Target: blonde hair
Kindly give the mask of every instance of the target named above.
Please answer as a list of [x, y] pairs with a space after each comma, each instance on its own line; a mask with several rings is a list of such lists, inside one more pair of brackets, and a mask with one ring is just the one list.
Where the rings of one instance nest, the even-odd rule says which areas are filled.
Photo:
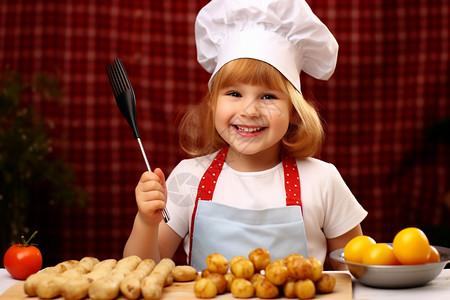
[[299, 159], [315, 155], [319, 150], [322, 144], [324, 135], [323, 128], [318, 114], [314, 106], [303, 98], [302, 94], [277, 70], [269, 64], [257, 60], [244, 58], [231, 61], [222, 67], [211, 80], [209, 90], [199, 104], [190, 108], [181, 121], [179, 128], [180, 145], [185, 152], [194, 157], [210, 154], [228, 145], [220, 136], [214, 127], [214, 119], [218, 92], [223, 88], [236, 82], [263, 85], [271, 89], [282, 91], [290, 97], [294, 110], [291, 115], [289, 127], [285, 135], [282, 139], [282, 150], [284, 154]]

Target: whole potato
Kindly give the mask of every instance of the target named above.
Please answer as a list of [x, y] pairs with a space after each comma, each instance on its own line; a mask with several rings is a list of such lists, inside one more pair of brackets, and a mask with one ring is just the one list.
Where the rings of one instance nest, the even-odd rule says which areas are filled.
[[236, 277], [233, 273], [228, 273], [224, 275], [223, 275], [227, 282], [227, 287], [226, 291], [229, 292], [231, 291], [231, 285], [233, 281]]
[[283, 259], [278, 259], [273, 261], [270, 263], [275, 264], [279, 264], [285, 266], [286, 266], [286, 261]]
[[256, 296], [263, 299], [269, 299], [277, 297], [279, 294], [279, 288], [275, 285], [266, 279], [262, 280], [257, 283], [255, 288]]
[[231, 288], [231, 292], [234, 297], [239, 298], [252, 298], [254, 295], [254, 290], [255, 290], [251, 282], [246, 279], [242, 278], [236, 278], [232, 281]]
[[250, 279], [250, 281], [253, 285], [254, 286], [256, 287], [256, 284], [261, 280], [265, 279], [265, 276], [260, 273], [254, 273]]
[[310, 279], [314, 282], [315, 282], [321, 278], [323, 270], [323, 266], [321, 262], [317, 259], [314, 257], [308, 257], [308, 259], [311, 263], [312, 267], [312, 274]]
[[316, 290], [315, 287], [314, 283], [309, 279], [306, 279], [302, 280], [298, 280], [295, 284], [294, 288], [296, 294], [299, 299], [310, 299], [315, 297]]
[[225, 293], [225, 292], [227, 288], [227, 281], [224, 276], [224, 275], [216, 273], [210, 273], [206, 278], [210, 279], [216, 286], [218, 295], [221, 294]]
[[218, 273], [223, 275], [227, 273], [228, 271], [229, 264], [226, 258], [221, 254], [217, 253], [214, 253], [209, 255], [206, 259], [206, 263], [208, 270], [214, 273]]
[[285, 257], [284, 260], [285, 264], [287, 265], [287, 264], [291, 259], [296, 258], [303, 258], [303, 256], [299, 254], [295, 253], [294, 254], [290, 254]]
[[196, 279], [198, 275], [198, 273], [196, 269], [190, 266], [186, 265], [178, 265], [180, 266], [175, 266], [172, 270], [173, 280], [179, 282], [181, 282], [192, 281]]
[[272, 283], [279, 286], [284, 284], [287, 280], [289, 276], [289, 272], [286, 266], [283, 265], [278, 263], [269, 263], [266, 268], [265, 271], [265, 277]]
[[297, 297], [295, 291], [295, 283], [296, 283], [295, 279], [289, 278], [285, 283], [283, 286], [283, 293], [286, 298], [295, 298]]
[[321, 278], [315, 283], [316, 287], [318, 293], [324, 294], [327, 293], [331, 293], [335, 287], [336, 281], [335, 277], [332, 276], [326, 273], [323, 273]]
[[246, 258], [238, 260], [231, 265], [231, 271], [236, 277], [241, 278], [250, 279], [251, 277], [255, 272], [253, 263], [249, 260], [249, 259]]
[[210, 270], [206, 268], [207, 269], [202, 270], [201, 275], [201, 277], [206, 277], [204, 278], [209, 277], [207, 276], [212, 273], [211, 272]]
[[232, 265], [236, 262], [242, 259], [247, 259], [243, 256], [236, 256], [231, 259], [229, 264], [231, 268], [231, 264]]
[[264, 270], [269, 263], [271, 258], [268, 250], [263, 248], [257, 248], [249, 253], [249, 258], [252, 262], [253, 263], [256, 270], [259, 271]]
[[217, 289], [216, 286], [213, 282], [213, 281], [207, 278], [200, 278], [195, 282], [194, 287], [194, 292], [197, 298], [212, 298], [216, 297], [217, 293]]
[[287, 266], [289, 273], [290, 276], [296, 279], [309, 279], [313, 276], [313, 271], [311, 262], [307, 259], [302, 257], [293, 257], [287, 261]]

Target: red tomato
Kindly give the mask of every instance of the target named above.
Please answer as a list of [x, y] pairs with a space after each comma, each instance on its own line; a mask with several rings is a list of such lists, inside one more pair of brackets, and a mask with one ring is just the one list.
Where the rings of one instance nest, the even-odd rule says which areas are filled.
[[43, 260], [40, 250], [36, 247], [28, 244], [31, 239], [35, 234], [33, 234], [31, 238], [26, 242], [22, 244], [17, 244], [10, 247], [6, 252], [4, 256], [3, 262], [6, 270], [10, 273], [13, 278], [20, 280], [25, 280], [28, 276], [37, 272], [41, 269]]

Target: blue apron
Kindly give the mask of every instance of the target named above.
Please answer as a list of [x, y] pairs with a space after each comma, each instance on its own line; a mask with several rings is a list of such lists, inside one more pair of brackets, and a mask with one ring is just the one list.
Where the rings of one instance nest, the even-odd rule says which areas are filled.
[[237, 208], [218, 203], [212, 201], [215, 185], [225, 162], [229, 147], [221, 150], [208, 168], [200, 181], [191, 221], [189, 263], [198, 270], [206, 269], [206, 257], [213, 253], [219, 253], [225, 256], [229, 261], [237, 255], [247, 257], [250, 252], [257, 248], [264, 248], [268, 250], [271, 256], [271, 261], [284, 258], [288, 254], [297, 253], [308, 257], [306, 238], [302, 213], [302, 206], [300, 192], [300, 180], [295, 159], [287, 157], [282, 157], [286, 195], [286, 206], [282, 207], [258, 210]]

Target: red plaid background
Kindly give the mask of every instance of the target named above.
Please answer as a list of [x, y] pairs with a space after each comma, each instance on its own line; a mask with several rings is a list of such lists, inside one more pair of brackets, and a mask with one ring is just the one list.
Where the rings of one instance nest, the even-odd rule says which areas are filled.
[[[204, 93], [209, 76], [196, 62], [193, 24], [198, 11], [208, 1], [135, 1], [93, 1], [17, 0], [0, 2], [0, 71], [13, 68], [27, 77], [44, 70], [58, 75], [63, 83], [65, 106], [56, 107], [34, 99], [42, 114], [56, 125], [54, 147], [75, 169], [78, 182], [90, 194], [87, 207], [50, 213], [38, 208], [41, 234], [39, 242], [48, 264], [65, 259], [94, 255], [100, 258], [120, 257], [136, 212], [134, 189], [145, 166], [136, 140], [116, 106], [104, 68], [116, 57], [122, 58], [137, 96], [137, 115], [141, 136], [152, 166], [161, 168], [168, 174], [182, 157], [177, 140], [177, 123], [188, 104], [198, 102]], [[446, 137], [426, 138], [427, 130], [438, 122], [450, 117], [449, 68], [450, 15], [448, 1], [391, 0], [387, 1], [348, 1], [308, 0], [309, 4], [335, 35], [340, 45], [339, 59], [335, 75], [326, 83], [302, 76], [302, 88], [306, 98], [318, 101], [328, 137], [319, 157], [335, 164], [359, 201], [370, 213], [363, 225], [364, 232], [381, 241], [390, 241], [397, 230], [407, 226], [449, 226], [450, 171], [448, 126]]]

